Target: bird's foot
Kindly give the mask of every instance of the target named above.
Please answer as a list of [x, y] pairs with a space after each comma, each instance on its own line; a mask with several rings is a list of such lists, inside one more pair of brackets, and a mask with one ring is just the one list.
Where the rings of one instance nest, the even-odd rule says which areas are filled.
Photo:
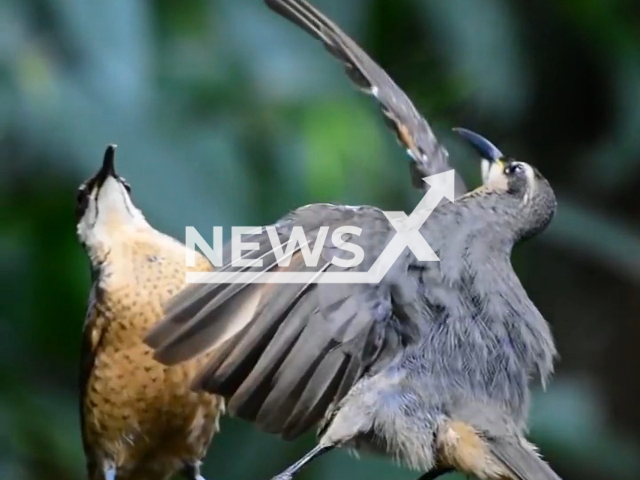
[[291, 480], [293, 479], [293, 475], [291, 473], [287, 472], [283, 472], [283, 473], [277, 475], [271, 478], [273, 479], [270, 480]]

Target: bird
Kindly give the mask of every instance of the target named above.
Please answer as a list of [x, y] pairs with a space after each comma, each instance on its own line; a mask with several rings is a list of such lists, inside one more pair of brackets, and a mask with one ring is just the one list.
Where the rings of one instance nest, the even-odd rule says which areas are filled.
[[[155, 350], [154, 358], [168, 366], [208, 355], [208, 362], [193, 379], [192, 388], [224, 396], [229, 414], [253, 423], [260, 429], [292, 441], [308, 431], [317, 430], [317, 446], [272, 479], [290, 480], [313, 460], [336, 448], [382, 454], [422, 474], [420, 480], [431, 480], [454, 470], [485, 480], [560, 480], [526, 436], [531, 384], [536, 379], [545, 387], [553, 372], [557, 354], [551, 328], [527, 294], [510, 262], [513, 247], [542, 233], [552, 221], [558, 204], [552, 186], [535, 166], [503, 154], [492, 142], [471, 130], [459, 128], [455, 131], [472, 146], [481, 159], [482, 186], [460, 193], [460, 181], [452, 201], [442, 200], [418, 230], [437, 256], [437, 261], [420, 259], [405, 247], [381, 281], [374, 283], [323, 283], [318, 279], [333, 272], [367, 272], [398, 234], [386, 213], [377, 207], [313, 204], [296, 209], [273, 224], [246, 237], [257, 248], [227, 262], [218, 271], [231, 275], [227, 281], [191, 285], [168, 302], [164, 318], [144, 339]], [[413, 186], [431, 191], [423, 180], [430, 175], [451, 173], [447, 153], [409, 99], [377, 64], [333, 22], [304, 0], [265, 0], [270, 8], [319, 39], [330, 52], [345, 64], [348, 74], [360, 88], [377, 99], [385, 118], [410, 156]], [[344, 267], [333, 262], [339, 247], [325, 241], [344, 225], [353, 228], [345, 238], [365, 255], [359, 264]], [[307, 283], [270, 283], [259, 279], [276, 272], [313, 274]], [[302, 228], [305, 241], [293, 241], [294, 230]], [[238, 280], [246, 272], [252, 281]], [[319, 255], [309, 257], [320, 243]]]
[[[78, 188], [76, 207], [77, 236], [89, 259], [92, 283], [82, 334], [80, 372], [80, 406], [81, 430], [89, 480], [164, 480], [179, 471], [186, 480], [205, 480], [200, 473], [200, 465], [214, 433], [218, 431], [219, 417], [224, 410], [224, 399], [205, 392], [194, 392], [189, 387], [193, 375], [205, 360], [196, 360], [173, 367], [165, 367], [152, 359], [152, 350], [143, 343], [144, 334], [162, 317], [163, 304], [185, 286], [185, 245], [153, 228], [132, 201], [130, 185], [115, 172], [115, 145], [108, 145], [100, 170]], [[197, 254], [195, 269], [208, 272], [212, 267], [204, 256]]]

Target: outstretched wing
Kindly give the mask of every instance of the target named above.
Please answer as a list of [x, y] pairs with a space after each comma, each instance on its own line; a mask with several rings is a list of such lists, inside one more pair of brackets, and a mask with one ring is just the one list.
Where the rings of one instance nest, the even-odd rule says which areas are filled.
[[[313, 205], [299, 210], [274, 226], [284, 251], [294, 226], [303, 227], [311, 252], [315, 251], [317, 239], [327, 238], [316, 266], [307, 266], [299, 243], [291, 252], [289, 266], [279, 265], [267, 232], [245, 239], [256, 243], [261, 247], [243, 258], [262, 261], [262, 266], [233, 268], [233, 261], [220, 271], [255, 273], [255, 279], [267, 272], [312, 272], [312, 280], [305, 283], [238, 283], [193, 285], [178, 295], [167, 308], [167, 316], [149, 335], [145, 341], [156, 350], [155, 357], [163, 363], [170, 364], [189, 359], [207, 350], [211, 356], [209, 363], [200, 373], [195, 386], [227, 397], [229, 412], [254, 423], [266, 431], [279, 434], [288, 439], [294, 438], [316, 425], [362, 376], [391, 360], [402, 346], [417, 339], [418, 326], [404, 308], [412, 302], [406, 300], [406, 291], [417, 291], [417, 285], [406, 272], [409, 255], [405, 252], [380, 284], [319, 284], [311, 281], [324, 273], [343, 270], [330, 261], [334, 256], [349, 260], [350, 254], [335, 248], [330, 240], [336, 228], [346, 225], [362, 228], [362, 234], [348, 238], [350, 243], [360, 246], [365, 253], [364, 262], [348, 271], [367, 271], [393, 236], [392, 228], [381, 212], [370, 208], [353, 208], [328, 205]], [[326, 236], [320, 232], [323, 225], [330, 227]]]
[[[411, 170], [414, 187], [421, 189], [425, 188], [422, 178], [451, 169], [448, 160], [448, 153], [444, 146], [440, 145], [429, 125], [416, 109], [408, 97], [382, 69], [348, 36], [334, 23], [310, 4], [303, 0], [265, 0], [266, 4], [275, 12], [288, 19], [321, 41], [329, 52], [345, 64], [346, 72], [356, 85], [365, 92], [375, 97], [379, 103], [386, 122], [394, 131], [398, 140], [412, 158]], [[456, 192], [457, 196], [467, 191], [464, 183], [460, 177], [456, 175]]]

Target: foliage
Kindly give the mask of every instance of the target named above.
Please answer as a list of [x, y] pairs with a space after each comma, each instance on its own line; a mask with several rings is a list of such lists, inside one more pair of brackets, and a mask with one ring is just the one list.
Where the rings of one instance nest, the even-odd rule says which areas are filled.
[[[89, 284], [86, 260], [74, 236], [75, 187], [97, 169], [106, 143], [117, 143], [119, 168], [133, 186], [135, 200], [156, 227], [183, 239], [185, 224], [206, 232], [212, 225], [267, 224], [296, 206], [317, 201], [375, 204], [386, 209], [412, 210], [417, 194], [410, 192], [405, 158], [368, 99], [354, 91], [337, 64], [315, 42], [272, 13], [258, 0], [195, 0], [188, 2], [125, 0], [4, 0], [0, 5], [0, 266], [3, 280], [0, 301], [0, 478], [47, 480], [85, 478], [77, 415], [77, 370], [80, 331]], [[563, 357], [548, 393], [534, 397], [533, 438], [565, 479], [631, 478], [640, 466], [639, 326], [640, 230], [636, 220], [640, 211], [634, 188], [640, 186], [640, 54], [640, 8], [631, 0], [565, 0], [554, 2], [520, 2], [505, 0], [314, 0], [367, 48], [416, 101], [470, 182], [478, 182], [477, 162], [448, 132], [459, 123], [481, 131], [508, 152], [537, 165], [552, 182], [560, 197], [559, 213], [548, 232], [516, 252], [516, 267], [533, 299], [553, 325]], [[312, 439], [290, 445], [228, 418], [208, 455], [207, 478], [269, 478], [310, 447]], [[344, 453], [335, 453], [311, 466], [306, 478], [415, 478], [414, 474], [376, 458], [357, 463]]]

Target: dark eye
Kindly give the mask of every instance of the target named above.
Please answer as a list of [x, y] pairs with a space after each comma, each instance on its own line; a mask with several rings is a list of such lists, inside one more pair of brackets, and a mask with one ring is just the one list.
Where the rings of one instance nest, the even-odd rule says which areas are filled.
[[127, 193], [131, 193], [131, 187], [130, 185], [124, 178], [120, 177], [119, 180], [124, 187], [127, 192]]
[[84, 214], [87, 208], [88, 204], [88, 199], [89, 195], [85, 186], [81, 186], [78, 190], [76, 200], [76, 219], [78, 222]]
[[524, 168], [522, 164], [518, 163], [511, 163], [506, 167], [505, 172], [508, 175], [519, 175], [523, 173], [524, 173]]

